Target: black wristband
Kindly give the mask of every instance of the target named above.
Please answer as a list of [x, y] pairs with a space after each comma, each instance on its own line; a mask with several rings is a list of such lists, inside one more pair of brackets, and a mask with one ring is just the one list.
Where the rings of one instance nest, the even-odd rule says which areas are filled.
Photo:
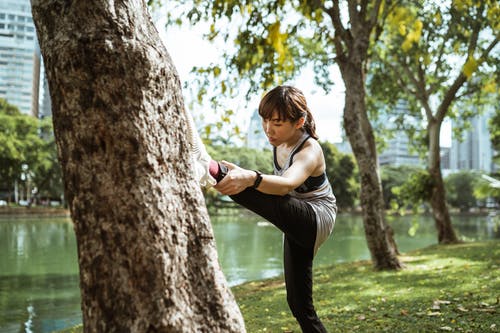
[[256, 170], [253, 171], [257, 174], [257, 177], [252, 187], [252, 188], [256, 189], [260, 184], [262, 180], [262, 173]]

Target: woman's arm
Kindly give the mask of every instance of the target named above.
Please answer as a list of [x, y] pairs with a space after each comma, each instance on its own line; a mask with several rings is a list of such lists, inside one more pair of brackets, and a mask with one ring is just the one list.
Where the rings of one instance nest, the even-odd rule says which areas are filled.
[[[321, 149], [318, 150], [313, 144], [306, 144], [294, 157], [293, 164], [282, 176], [270, 175], [262, 175], [262, 181], [256, 189], [263, 193], [277, 195], [285, 195], [301, 185], [318, 167], [319, 163], [322, 163]], [[218, 191], [223, 194], [231, 195], [239, 193], [248, 187], [252, 187], [255, 182], [257, 175], [254, 171], [241, 168], [231, 163], [222, 161], [228, 167], [229, 171], [222, 181], [215, 186]]]

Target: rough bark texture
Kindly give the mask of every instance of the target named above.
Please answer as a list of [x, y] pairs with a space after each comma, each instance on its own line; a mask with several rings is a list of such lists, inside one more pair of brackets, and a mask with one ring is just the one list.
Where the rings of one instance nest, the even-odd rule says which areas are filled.
[[446, 195], [444, 183], [442, 176], [440, 164], [440, 133], [441, 121], [431, 120], [428, 125], [429, 141], [429, 158], [428, 169], [433, 181], [433, 185], [430, 202], [435, 223], [438, 234], [438, 242], [442, 244], [458, 243], [458, 239], [452, 225], [446, 201]]
[[398, 251], [393, 235], [393, 230], [386, 224], [381, 182], [379, 174], [378, 161], [373, 129], [368, 118], [365, 96], [366, 69], [368, 61], [368, 52], [370, 37], [375, 27], [382, 0], [377, 0], [370, 4], [366, 1], [361, 3], [354, 0], [348, 0], [347, 4], [349, 15], [349, 29], [343, 26], [339, 1], [333, 1], [333, 6], [328, 12], [331, 18], [335, 30], [334, 43], [337, 55], [336, 60], [341, 72], [346, 89], [344, 113], [344, 127], [352, 148], [359, 169], [361, 188], [360, 199], [362, 208], [365, 233], [373, 264], [378, 269], [400, 269], [402, 265], [397, 257]]
[[352, 64], [339, 64], [346, 86], [346, 95], [344, 113], [344, 126], [359, 168], [361, 188], [360, 198], [363, 214], [364, 229], [368, 246], [374, 266], [378, 269], [400, 269], [402, 265], [397, 257], [398, 251], [393, 236], [393, 230], [386, 222], [382, 188], [379, 174], [376, 148], [373, 130], [367, 116], [365, 101], [364, 77], [361, 66], [352, 66]]
[[202, 195], [193, 177], [187, 142], [185, 113], [178, 76], [150, 18], [143, 0], [87, 0], [83, 1], [53, 0], [32, 0], [33, 14], [48, 77], [52, 101], [55, 133], [65, 182], [65, 190], [74, 223], [78, 246], [84, 332], [245, 332], [242, 317], [219, 266], [213, 235]]

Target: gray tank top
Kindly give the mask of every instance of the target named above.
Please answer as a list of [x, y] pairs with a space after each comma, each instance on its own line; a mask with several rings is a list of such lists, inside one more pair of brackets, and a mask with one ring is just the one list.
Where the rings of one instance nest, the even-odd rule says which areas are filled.
[[[334, 195], [330, 184], [325, 174], [315, 177], [309, 176], [303, 184], [288, 194], [302, 200], [311, 206], [316, 215], [317, 231], [314, 249], [314, 256], [318, 249], [326, 240], [332, 232], [336, 217], [337, 212], [336, 199]], [[304, 144], [310, 137], [309, 133], [304, 132], [297, 145], [292, 149], [283, 166], [278, 165], [275, 146], [273, 150], [274, 162], [274, 174], [281, 176], [292, 165], [294, 155], [302, 148]]]

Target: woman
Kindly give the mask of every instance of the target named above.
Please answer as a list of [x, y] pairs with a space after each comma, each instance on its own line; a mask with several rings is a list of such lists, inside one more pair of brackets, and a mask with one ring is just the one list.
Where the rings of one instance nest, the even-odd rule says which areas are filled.
[[312, 297], [312, 263], [319, 246], [325, 241], [332, 231], [337, 212], [336, 201], [325, 173], [325, 162], [322, 150], [317, 140], [314, 121], [301, 91], [291, 86], [278, 86], [266, 94], [260, 102], [259, 111], [265, 133], [273, 147], [274, 159], [274, 175], [264, 175], [257, 171], [247, 170], [225, 161], [218, 163], [210, 160], [208, 171], [216, 182], [214, 188], [223, 194], [230, 195], [234, 201], [263, 217], [280, 229], [284, 234], [284, 271], [288, 305], [299, 323], [303, 332], [326, 332], [314, 309]]

